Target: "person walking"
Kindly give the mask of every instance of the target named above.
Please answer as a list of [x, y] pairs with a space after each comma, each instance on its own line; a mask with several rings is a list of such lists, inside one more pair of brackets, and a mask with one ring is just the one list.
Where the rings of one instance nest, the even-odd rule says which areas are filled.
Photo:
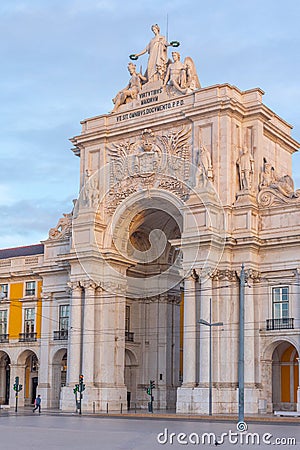
[[41, 411], [41, 397], [39, 394], [36, 398], [34, 403], [35, 407], [33, 410], [34, 413], [38, 408], [38, 410], [40, 415]]

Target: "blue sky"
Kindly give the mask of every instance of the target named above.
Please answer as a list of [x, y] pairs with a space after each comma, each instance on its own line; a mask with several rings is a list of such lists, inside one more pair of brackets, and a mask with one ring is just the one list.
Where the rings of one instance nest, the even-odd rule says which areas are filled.
[[[265, 92], [264, 103], [294, 127], [292, 136], [300, 142], [300, 81], [299, 32], [300, 4], [298, 0], [279, 2], [272, 0], [174, 0], [170, 1], [72, 0], [3, 0], [0, 4], [0, 44], [2, 60], [0, 75], [0, 115], [1, 123], [0, 146], [0, 211], [0, 248], [36, 243], [47, 237], [49, 228], [55, 226], [59, 217], [72, 209], [72, 199], [78, 196], [79, 161], [70, 150], [72, 146], [68, 139], [81, 132], [80, 120], [107, 112], [112, 109], [111, 99], [128, 81], [127, 65], [129, 54], [142, 50], [152, 36], [150, 29], [152, 23], [160, 24], [162, 33], [166, 35], [166, 18], [168, 13], [169, 29], [169, 40], [180, 40], [180, 51], [194, 59], [202, 86], [228, 82], [244, 90], [260, 86]], [[300, 153], [294, 157], [294, 178], [296, 187], [300, 189]], [[147, 57], [139, 59], [145, 68]]]

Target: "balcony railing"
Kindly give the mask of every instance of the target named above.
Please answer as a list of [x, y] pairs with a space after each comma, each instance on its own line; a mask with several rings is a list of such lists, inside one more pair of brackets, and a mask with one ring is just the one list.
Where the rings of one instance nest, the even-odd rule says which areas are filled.
[[30, 332], [26, 333], [20, 333], [19, 336], [19, 342], [35, 342], [37, 339], [37, 333], [35, 332]]
[[54, 331], [53, 334], [53, 339], [56, 340], [67, 340], [68, 338], [68, 330], [61, 330], [57, 331]]
[[291, 329], [294, 329], [294, 318], [279, 318], [277, 319], [267, 319], [266, 324], [266, 329], [267, 331], [272, 330]]
[[134, 334], [133, 332], [125, 331], [125, 341], [128, 342], [134, 342]]
[[8, 343], [9, 341], [9, 335], [7, 334], [0, 334], [0, 343]]

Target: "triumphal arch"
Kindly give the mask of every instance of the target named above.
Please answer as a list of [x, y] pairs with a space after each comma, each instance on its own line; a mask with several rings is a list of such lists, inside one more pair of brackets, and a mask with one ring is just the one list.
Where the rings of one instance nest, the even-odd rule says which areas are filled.
[[[299, 408], [299, 374], [298, 369], [299, 341], [300, 193], [294, 189], [292, 177], [292, 155], [300, 145], [291, 137], [291, 126], [262, 103], [263, 91], [258, 88], [242, 91], [229, 84], [201, 87], [193, 58], [185, 54], [184, 43], [168, 42], [160, 33], [158, 25], [152, 25], [154, 36], [144, 50], [130, 55], [128, 84], [115, 95], [111, 113], [83, 120], [81, 134], [71, 139], [74, 154], [80, 158], [80, 191], [71, 213], [65, 215], [51, 231], [45, 245], [44, 263], [42, 268], [44, 301], [50, 303], [67, 294], [70, 302], [70, 324], [67, 347], [67, 381], [60, 394], [60, 404], [63, 410], [74, 409], [74, 388], [80, 374], [84, 375], [85, 387], [82, 405], [89, 410], [117, 410], [128, 407], [146, 408], [149, 400], [147, 389], [150, 379], [155, 381], [154, 406], [161, 409], [174, 408], [181, 412], [208, 412], [208, 393], [211, 380], [213, 412], [237, 412], [239, 317], [239, 274], [243, 262], [246, 275], [245, 304], [245, 411], [253, 413], [270, 411], [275, 407], [289, 409]], [[50, 343], [41, 347], [40, 389], [50, 405], [54, 380], [48, 369]], [[212, 330], [213, 352], [209, 353], [209, 331], [199, 323], [200, 319], [224, 324]], [[134, 61], [148, 53], [147, 71], [138, 73]], [[282, 386], [281, 362], [287, 361], [289, 372], [283, 372], [290, 382], [287, 393]], [[46, 308], [43, 317], [45, 329], [50, 326]], [[210, 379], [209, 365], [210, 356], [212, 370]]]

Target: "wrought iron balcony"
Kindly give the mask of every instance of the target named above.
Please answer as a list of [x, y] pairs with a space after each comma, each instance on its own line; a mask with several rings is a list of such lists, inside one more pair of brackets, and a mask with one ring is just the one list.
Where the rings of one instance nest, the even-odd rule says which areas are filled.
[[8, 343], [9, 341], [9, 335], [7, 334], [0, 334], [0, 343]]
[[53, 334], [53, 339], [56, 340], [67, 340], [68, 338], [68, 330], [61, 330], [57, 331], [54, 331]]
[[30, 332], [26, 333], [20, 333], [19, 336], [19, 342], [35, 342], [37, 339], [37, 333], [35, 332]]
[[125, 342], [134, 342], [134, 334], [133, 332], [125, 331]]
[[294, 318], [279, 318], [277, 319], [267, 319], [266, 324], [266, 329], [267, 331], [272, 330], [291, 329], [294, 329]]

